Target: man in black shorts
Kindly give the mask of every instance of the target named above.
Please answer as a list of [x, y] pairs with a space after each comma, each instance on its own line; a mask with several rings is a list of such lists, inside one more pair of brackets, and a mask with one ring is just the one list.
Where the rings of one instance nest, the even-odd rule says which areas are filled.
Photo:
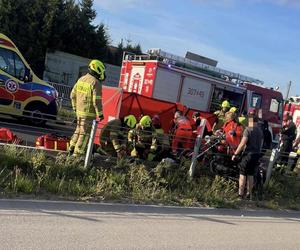
[[246, 181], [247, 179], [247, 196], [251, 197], [253, 185], [253, 176], [255, 172], [261, 154], [261, 150], [263, 142], [263, 133], [261, 129], [257, 124], [258, 120], [257, 116], [254, 114], [250, 114], [248, 117], [248, 127], [244, 130], [242, 139], [232, 158], [233, 162], [236, 158], [236, 156], [243, 152], [242, 158], [239, 164], [240, 171], [239, 184], [239, 196], [244, 198], [244, 193]]

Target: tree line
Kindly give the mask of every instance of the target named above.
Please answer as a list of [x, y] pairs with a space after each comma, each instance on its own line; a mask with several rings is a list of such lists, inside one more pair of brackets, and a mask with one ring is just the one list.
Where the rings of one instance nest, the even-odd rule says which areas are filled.
[[129, 41], [125, 46], [122, 39], [119, 43], [116, 49], [112, 50], [110, 46], [112, 42], [109, 35], [108, 28], [103, 23], [95, 24], [96, 13], [93, 0], [0, 0], [0, 32], [5, 34], [12, 39], [25, 57], [30, 63], [34, 71], [40, 76], [43, 76], [45, 56], [47, 49], [51, 51], [58, 50], [89, 58], [97, 58], [111, 64], [120, 65], [121, 63], [123, 51], [128, 51], [136, 53], [141, 53], [141, 48], [139, 44], [133, 46]]

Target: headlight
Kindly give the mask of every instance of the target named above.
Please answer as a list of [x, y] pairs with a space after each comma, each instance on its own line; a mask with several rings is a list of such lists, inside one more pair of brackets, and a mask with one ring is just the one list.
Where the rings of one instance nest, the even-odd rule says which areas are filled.
[[50, 90], [46, 90], [47, 95], [48, 95], [56, 99], [58, 98], [58, 93], [56, 89], [48, 89]]

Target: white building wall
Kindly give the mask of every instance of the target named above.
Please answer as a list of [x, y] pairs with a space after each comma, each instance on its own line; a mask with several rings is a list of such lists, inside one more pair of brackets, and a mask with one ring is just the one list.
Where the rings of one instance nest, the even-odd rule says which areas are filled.
[[[77, 80], [80, 75], [87, 72], [87, 66], [91, 59], [78, 56], [60, 51], [53, 52], [47, 52], [45, 60], [45, 69], [43, 77], [46, 81], [73, 86]], [[105, 64], [106, 66], [106, 71], [107, 79], [104, 84], [112, 86], [118, 86], [120, 74], [121, 67], [109, 64]]]

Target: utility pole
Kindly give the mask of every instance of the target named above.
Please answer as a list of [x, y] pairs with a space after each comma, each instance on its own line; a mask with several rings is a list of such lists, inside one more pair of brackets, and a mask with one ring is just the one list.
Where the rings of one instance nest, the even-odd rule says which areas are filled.
[[287, 91], [285, 100], [288, 100], [290, 90], [292, 82], [290, 81], [289, 81], [287, 89]]

